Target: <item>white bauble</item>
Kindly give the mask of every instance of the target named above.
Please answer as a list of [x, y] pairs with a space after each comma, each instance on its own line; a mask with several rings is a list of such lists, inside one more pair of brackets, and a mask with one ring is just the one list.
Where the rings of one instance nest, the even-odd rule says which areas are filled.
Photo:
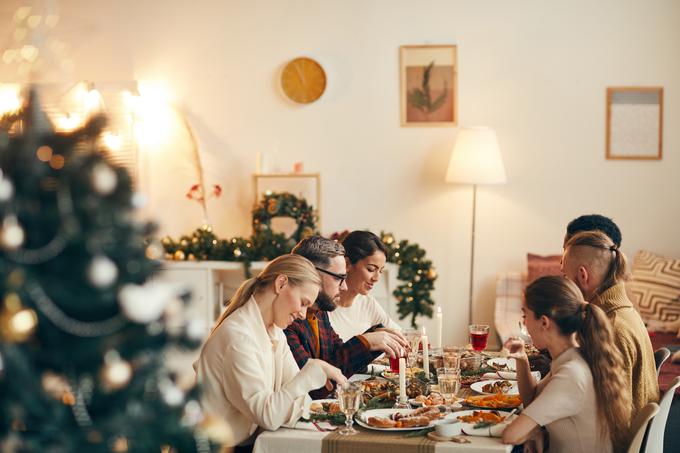
[[0, 177], [0, 202], [5, 202], [10, 200], [14, 193], [14, 189], [13, 185], [10, 180]]
[[104, 255], [96, 255], [91, 261], [87, 271], [88, 279], [92, 285], [98, 288], [106, 288], [112, 285], [116, 280], [118, 276], [118, 269], [113, 261]]
[[0, 241], [3, 247], [11, 250], [20, 247], [23, 243], [25, 238], [25, 234], [16, 217], [12, 215], [5, 218], [2, 224], [2, 229], [0, 233]]
[[101, 195], [110, 195], [115, 189], [118, 182], [118, 178], [114, 170], [106, 164], [101, 163], [94, 166], [92, 170], [91, 181], [94, 190]]
[[118, 300], [122, 310], [126, 317], [135, 322], [142, 323], [148, 323], [157, 320], [164, 311], [170, 301], [175, 299], [178, 292], [178, 285], [166, 282], [156, 281], [152, 281], [142, 286], [133, 284], [127, 284], [119, 291]]

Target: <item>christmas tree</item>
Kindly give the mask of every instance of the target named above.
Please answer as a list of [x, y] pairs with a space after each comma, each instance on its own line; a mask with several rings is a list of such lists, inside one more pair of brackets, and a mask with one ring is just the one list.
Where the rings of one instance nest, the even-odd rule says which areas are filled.
[[98, 138], [105, 121], [103, 117], [92, 118], [80, 129], [68, 134], [55, 133], [39, 106], [35, 92], [30, 92], [23, 110], [0, 117], [0, 451], [80, 452], [119, 451], [211, 451], [215, 432], [228, 434], [228, 429], [202, 413], [193, 379], [185, 379], [163, 367], [168, 348], [196, 347], [205, 329], [182, 318], [184, 303], [170, 286], [147, 281], [158, 271], [163, 250], [160, 242], [151, 239], [155, 226], [135, 220], [133, 212], [139, 198], [133, 191], [131, 178], [125, 169], [112, 166], [99, 149]]

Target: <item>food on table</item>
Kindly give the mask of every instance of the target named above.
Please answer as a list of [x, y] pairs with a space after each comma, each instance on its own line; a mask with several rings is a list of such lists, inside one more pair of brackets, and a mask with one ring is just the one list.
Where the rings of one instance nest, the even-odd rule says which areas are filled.
[[363, 401], [365, 404], [373, 398], [379, 398], [389, 400], [396, 400], [397, 394], [397, 385], [393, 382], [386, 379], [378, 378], [373, 378], [362, 381], [361, 385], [363, 392]]
[[513, 386], [512, 382], [505, 380], [495, 381], [482, 386], [482, 391], [486, 393], [499, 393], [503, 394], [508, 392]]
[[[416, 367], [407, 367], [405, 373], [407, 378], [410, 378], [424, 371], [422, 368]], [[399, 379], [399, 373], [388, 370], [382, 371], [382, 376], [387, 379]]]
[[493, 395], [468, 396], [464, 401], [465, 404], [471, 406], [495, 409], [504, 408], [513, 408], [518, 407], [521, 403], [521, 397], [514, 395], [507, 395], [498, 393]]
[[483, 380], [482, 375], [480, 374], [473, 374], [469, 375], [461, 375], [460, 378], [460, 382], [461, 386], [468, 386], [479, 381]]
[[423, 395], [420, 395], [414, 398], [416, 401], [424, 406], [438, 406], [444, 404], [444, 399], [441, 394], [437, 393], [431, 393], [427, 396]]
[[458, 417], [458, 420], [465, 423], [472, 423], [476, 424], [480, 423], [493, 424], [497, 424], [503, 422], [506, 418], [506, 416], [502, 416], [498, 411], [473, 411], [473, 414]]
[[368, 417], [366, 423], [370, 426], [381, 428], [402, 428], [423, 427], [428, 426], [431, 421], [441, 418], [444, 415], [436, 408], [423, 407], [405, 414], [400, 412], [396, 412], [388, 417]]
[[310, 411], [319, 414], [332, 414], [341, 413], [341, 411], [339, 403], [335, 401], [315, 401], [310, 404]]

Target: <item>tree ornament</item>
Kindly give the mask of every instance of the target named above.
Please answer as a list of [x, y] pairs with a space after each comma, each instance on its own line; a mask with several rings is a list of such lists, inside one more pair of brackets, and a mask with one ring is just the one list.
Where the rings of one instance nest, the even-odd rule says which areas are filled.
[[5, 249], [12, 250], [19, 248], [24, 243], [25, 235], [23, 228], [19, 224], [17, 217], [13, 215], [9, 215], [3, 220], [2, 229], [0, 233], [0, 241]]
[[185, 255], [184, 251], [180, 250], [178, 250], [174, 253], [173, 258], [173, 259], [177, 261], [181, 261], [185, 259]]
[[4, 362], [2, 353], [0, 350], [0, 381], [1, 381], [4, 375]]
[[41, 385], [46, 394], [47, 394], [54, 399], [60, 401], [63, 399], [64, 395], [71, 392], [71, 389], [65, 377], [62, 375], [57, 374], [51, 371], [45, 371], [41, 377]]
[[127, 284], [122, 287], [118, 294], [118, 298], [119, 304], [124, 315], [129, 319], [135, 322], [145, 324], [157, 320], [161, 315], [171, 301], [176, 300], [178, 295], [183, 289], [182, 285], [178, 284], [172, 284], [167, 282], [153, 281], [143, 285]]
[[106, 288], [111, 286], [116, 280], [118, 276], [118, 269], [113, 261], [104, 255], [96, 255], [91, 261], [87, 271], [88, 279], [92, 285], [98, 288]]
[[145, 250], [145, 254], [148, 259], [154, 260], [158, 260], [162, 257], [163, 253], [163, 248], [161, 244], [156, 241], [152, 241], [149, 245], [148, 244]]
[[31, 337], [37, 325], [38, 320], [35, 311], [31, 309], [21, 308], [17, 310], [5, 307], [0, 314], [0, 335], [5, 341], [16, 343], [23, 343]]
[[111, 350], [106, 353], [104, 359], [104, 364], [100, 371], [100, 378], [102, 382], [102, 386], [108, 391], [116, 391], [126, 386], [129, 382], [133, 373], [133, 369], [129, 362], [122, 359], [117, 351]]
[[189, 340], [200, 342], [204, 339], [207, 332], [206, 326], [202, 319], [194, 318], [189, 320], [186, 326], [186, 333]]
[[179, 406], [184, 403], [185, 397], [185, 393], [173, 382], [167, 378], [160, 381], [158, 385], [161, 396], [164, 402], [168, 405], [172, 407]]
[[10, 180], [5, 178], [0, 175], [0, 202], [5, 202], [9, 201], [12, 197], [14, 193], [14, 189], [13, 185]]
[[438, 274], [435, 268], [431, 266], [427, 273], [427, 275], [428, 279], [432, 281], [436, 279], [438, 275]]
[[103, 196], [111, 194], [115, 189], [118, 183], [118, 178], [114, 170], [108, 165], [104, 163], [98, 163], [93, 167], [91, 177], [91, 182], [94, 189], [97, 193]]

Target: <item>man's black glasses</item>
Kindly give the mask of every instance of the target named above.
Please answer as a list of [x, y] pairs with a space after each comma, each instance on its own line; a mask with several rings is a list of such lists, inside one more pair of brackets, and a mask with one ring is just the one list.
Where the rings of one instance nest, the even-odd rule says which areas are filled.
[[338, 280], [340, 286], [346, 280], [347, 276], [347, 274], [341, 274], [335, 273], [331, 271], [317, 267], [315, 267], [318, 271], [322, 272], [331, 276]]

